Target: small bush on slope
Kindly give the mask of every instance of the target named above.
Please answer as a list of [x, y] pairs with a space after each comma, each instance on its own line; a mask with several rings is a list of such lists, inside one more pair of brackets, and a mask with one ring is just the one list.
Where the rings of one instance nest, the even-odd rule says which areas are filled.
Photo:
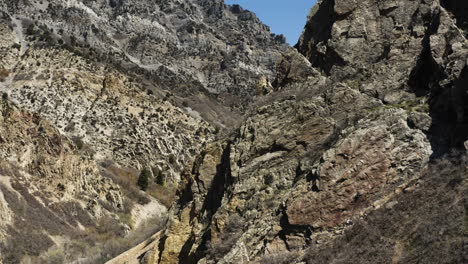
[[138, 181], [137, 183], [141, 190], [146, 191], [148, 187], [149, 183], [150, 174], [149, 170], [147, 170], [146, 168], [142, 170], [139, 176]]

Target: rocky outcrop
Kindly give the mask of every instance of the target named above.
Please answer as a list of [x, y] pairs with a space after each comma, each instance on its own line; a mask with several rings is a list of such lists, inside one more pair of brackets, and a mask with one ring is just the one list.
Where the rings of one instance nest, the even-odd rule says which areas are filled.
[[[357, 223], [366, 222], [369, 215], [392, 207], [406, 193], [422, 193], [428, 185], [418, 185], [419, 181], [429, 180], [426, 170], [430, 162], [453, 148], [460, 148], [466, 139], [466, 114], [465, 71], [468, 50], [465, 29], [460, 26], [460, 13], [437, 1], [367, 1], [323, 0], [312, 9], [305, 31], [296, 47], [310, 63], [304, 61], [299, 54], [292, 52], [285, 54], [278, 64], [273, 91], [263, 92], [268, 95], [261, 98], [237, 131], [226, 141], [209, 146], [197, 159], [182, 189], [179, 204], [172, 214], [168, 229], [157, 245], [160, 258], [153, 258], [148, 263], [296, 263], [303, 261], [320, 261], [320, 249], [340, 245], [341, 238], [349, 241], [359, 235], [341, 236]], [[404, 235], [399, 234], [392, 263], [401, 263], [410, 250]], [[454, 222], [461, 225], [460, 202], [446, 213], [454, 213]], [[412, 253], [411, 259], [427, 259], [423, 253]], [[378, 256], [388, 254], [369, 246], [369, 250]], [[463, 233], [458, 230], [454, 235], [453, 241], [460, 241]], [[461, 247], [457, 244], [455, 258], [459, 260]], [[416, 221], [425, 222], [430, 216], [422, 215]], [[466, 174], [466, 169], [461, 166], [456, 175]], [[316, 251], [310, 250], [317, 244], [325, 244]], [[427, 242], [411, 240], [421, 246]], [[402, 226], [411, 226], [407, 221], [401, 221]], [[364, 257], [354, 261], [367, 263]], [[455, 202], [459, 193], [450, 198]], [[380, 228], [373, 224], [367, 228]], [[332, 256], [324, 263], [333, 261]]]
[[[63, 244], [68, 239], [79, 241], [79, 237], [86, 234], [85, 230], [96, 228], [99, 219], [111, 213], [128, 211], [132, 209], [128, 203], [124, 203], [124, 197], [120, 187], [110, 179], [101, 175], [98, 165], [89, 156], [83, 155], [71, 141], [62, 135], [48, 121], [43, 119], [38, 115], [21, 110], [3, 98], [0, 104], [0, 150], [0, 216], [2, 220], [1, 230], [3, 258], [6, 263], [19, 263], [24, 255], [35, 256], [57, 243], [48, 236], [62, 237]], [[118, 220], [115, 224], [125, 225]]]
[[327, 263], [331, 262], [342, 263], [356, 262], [361, 263], [409, 263], [419, 260], [429, 263], [462, 263], [466, 257], [466, 253], [463, 235], [465, 226], [463, 216], [466, 212], [465, 205], [466, 176], [468, 172], [466, 164], [466, 158], [453, 157], [449, 156], [430, 165], [421, 178], [411, 184], [384, 206], [372, 211], [361, 220], [352, 222], [344, 232], [343, 236], [335, 239], [330, 243], [323, 243], [327, 240], [319, 240], [310, 247], [305, 259], [309, 263]]
[[335, 146], [324, 154], [318, 167], [313, 169], [310, 176], [312, 187], [296, 190], [287, 209], [288, 222], [293, 225], [310, 226], [319, 229], [326, 227], [331, 228], [341, 225], [357, 215], [362, 214], [371, 209], [377, 208], [389, 200], [388, 195], [399, 191], [401, 185], [415, 177], [421, 176], [418, 173], [427, 163], [432, 152], [427, 138], [421, 131], [409, 128], [406, 119], [406, 114], [402, 109], [386, 113], [379, 113], [362, 120], [353, 128], [351, 133], [339, 140]]
[[160, 1], [150, 2], [138, 0], [130, 1], [35, 1], [5, 1], [3, 11], [16, 18], [31, 29], [42, 28], [50, 32], [51, 40], [71, 45], [82, 53], [122, 66], [127, 70], [143, 73], [159, 87], [187, 97], [192, 96], [199, 97], [198, 93], [207, 91], [218, 96], [218, 99], [236, 108], [255, 94], [254, 85], [262, 75], [274, 80], [275, 70], [275, 63], [280, 54], [279, 50], [287, 46], [277, 41], [266, 25], [262, 24], [254, 14], [237, 6], [227, 7], [222, 0], [210, 1], [203, 0], [191, 1]]
[[[419, 97], [427, 98], [430, 113], [433, 118], [432, 143], [437, 155], [447, 151], [452, 146], [460, 146], [466, 134], [466, 110], [467, 100], [466, 85], [461, 85], [459, 80], [464, 80], [467, 54], [466, 27], [462, 27], [464, 19], [462, 15], [465, 4], [460, 1], [381, 1], [320, 1], [311, 11], [304, 33], [296, 47], [311, 61], [312, 65], [320, 69], [333, 80], [352, 82], [354, 88], [379, 99], [388, 104], [398, 104]], [[456, 12], [454, 6], [460, 7]]]
[[[237, 6], [228, 7], [221, 1], [44, 1], [1, 2], [0, 45], [0, 89], [3, 94], [0, 152], [1, 172], [0, 218], [10, 222], [0, 225], [0, 235], [10, 240], [1, 247], [14, 248], [27, 230], [31, 230], [31, 241], [43, 240], [41, 245], [22, 243], [20, 255], [1, 256], [9, 260], [40, 261], [54, 249], [68, 247], [58, 237], [68, 236], [68, 241], [81, 241], [78, 235], [90, 235], [106, 250], [114, 249], [118, 239], [132, 236], [133, 218], [142, 226], [148, 217], [132, 217], [133, 212], [150, 215], [150, 211], [158, 211], [156, 229], [140, 231], [151, 236], [109, 263], [348, 263], [463, 262], [463, 192], [466, 180], [467, 105], [468, 51], [465, 4], [460, 1], [419, 0], [411, 1], [396, 0], [386, 1], [322, 0], [312, 9], [302, 36], [294, 49], [286, 49], [253, 14]], [[170, 207], [168, 212], [153, 199], [148, 207], [134, 205], [130, 213], [125, 210], [129, 198], [144, 204], [148, 196], [131, 188], [143, 167], [150, 176], [153, 194]], [[100, 258], [87, 258], [96, 263], [107, 261], [110, 254]], [[54, 226], [38, 221], [44, 216], [53, 220]], [[223, 127], [235, 127], [226, 135], [218, 132]], [[443, 156], [458, 149], [447, 161], [438, 161]], [[37, 223], [42, 228], [32, 229], [30, 223]], [[451, 222], [439, 221], [447, 214]], [[74, 221], [71, 216], [87, 216]], [[435, 251], [426, 255], [424, 247]], [[177, 190], [168, 191], [177, 182]], [[74, 260], [72, 253], [64, 259]], [[171, 204], [174, 192], [178, 198]]]
[[[184, 236], [179, 236], [180, 228], [175, 234], [168, 230], [162, 248], [173, 248], [172, 240], [178, 240], [179, 259], [160, 259], [161, 263], [194, 262], [205, 263], [243, 263], [259, 260], [257, 256], [270, 255], [300, 250], [316, 239], [317, 233], [310, 230], [330, 232], [384, 204], [406, 183], [419, 176], [432, 153], [429, 141], [421, 131], [410, 128], [406, 122], [408, 115], [406, 111], [397, 109], [384, 109], [381, 103], [344, 85], [333, 88], [327, 87], [323, 94], [305, 99], [287, 98], [259, 108], [241, 127], [236, 137], [221, 151], [218, 144], [216, 154], [205, 155], [202, 164], [194, 167], [191, 188], [192, 200], [181, 211], [198, 212], [186, 221]], [[229, 234], [229, 244], [225, 233], [230, 229], [229, 220], [239, 214], [237, 234]], [[335, 107], [351, 101], [357, 103], [348, 109], [336, 109]], [[343, 129], [343, 124], [361, 118], [357, 124]], [[219, 160], [218, 166], [213, 164], [213, 160]]]
[[[30, 262], [34, 263], [86, 261], [92, 263], [101, 263], [150, 236], [163, 226], [178, 183], [185, 168], [208, 142], [213, 141], [217, 134], [239, 122], [240, 114], [257, 93], [256, 84], [270, 88], [276, 72], [275, 63], [287, 46], [281, 37], [277, 37], [250, 12], [237, 6], [227, 6], [221, 1], [74, 1], [29, 1], [1, 1], [0, 6], [0, 89], [4, 121], [0, 138], [0, 221], [0, 250], [8, 253], [1, 256], [7, 263]], [[144, 172], [149, 178], [147, 195], [139, 190], [137, 179]], [[29, 232], [32, 236], [28, 243], [22, 241]], [[44, 224], [42, 218], [51, 220]]]
[[[1, 90], [9, 99], [20, 107], [36, 113], [49, 120], [65, 135], [74, 140], [78, 146], [91, 152], [96, 160], [112, 160], [126, 166], [140, 169], [144, 167], [165, 170], [168, 178], [177, 181], [181, 164], [190, 160], [200, 145], [212, 135], [215, 130], [203, 121], [198, 113], [190, 108], [180, 109], [171, 102], [171, 95], [167, 92], [164, 98], [151, 93], [151, 87], [145, 88], [142, 83], [121, 72], [107, 68], [69, 52], [58, 48], [30, 47], [19, 62], [16, 57], [18, 49], [6, 49], [4, 61], [10, 74]], [[9, 48], [15, 43], [14, 31], [5, 28], [5, 36], [14, 35], [2, 44]], [[178, 157], [170, 161], [171, 156]]]

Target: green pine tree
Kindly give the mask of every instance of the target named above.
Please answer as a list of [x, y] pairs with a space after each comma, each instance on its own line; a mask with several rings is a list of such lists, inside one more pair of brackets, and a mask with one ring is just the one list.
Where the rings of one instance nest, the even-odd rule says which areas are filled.
[[161, 172], [163, 171], [159, 170], [156, 178], [156, 183], [160, 185], [164, 185], [165, 181], [165, 175]]
[[146, 191], [148, 187], [149, 183], [150, 172], [146, 168], [142, 170], [139, 176], [138, 181], [137, 183], [141, 190]]

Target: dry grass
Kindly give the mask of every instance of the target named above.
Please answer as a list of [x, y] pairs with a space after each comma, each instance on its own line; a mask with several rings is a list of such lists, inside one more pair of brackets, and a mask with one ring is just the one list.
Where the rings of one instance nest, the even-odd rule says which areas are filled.
[[139, 173], [139, 171], [135, 169], [122, 167], [119, 167], [115, 165], [110, 165], [107, 169], [108, 171], [112, 173], [119, 178], [122, 183], [127, 184], [135, 185], [138, 179]]
[[1, 161], [0, 164], [0, 175], [7, 176], [15, 178], [19, 178], [22, 177], [21, 171], [20, 167], [16, 164], [6, 161]]
[[[151, 219], [147, 221], [136, 230], [132, 231], [127, 227], [132, 227], [132, 220], [129, 214], [134, 202], [128, 198], [124, 200], [124, 208], [116, 213], [113, 207], [111, 211], [117, 214], [114, 216], [106, 215], [97, 220], [89, 215], [88, 211], [79, 204], [71, 201], [54, 203], [45, 206], [40, 201], [41, 193], [30, 194], [29, 182], [21, 183], [12, 177], [12, 186], [14, 190], [0, 183], [0, 189], [9, 207], [14, 213], [14, 225], [8, 228], [9, 237], [0, 242], [1, 257], [4, 263], [20, 263], [25, 256], [29, 256], [34, 263], [68, 263], [80, 258], [87, 258], [90, 263], [102, 263], [141, 242], [159, 230], [162, 225], [159, 218]], [[64, 247], [56, 248], [48, 235], [59, 236], [69, 240]], [[1, 166], [2, 174], [10, 175], [14, 173], [14, 166]], [[85, 227], [85, 231], [78, 229], [78, 222]], [[127, 172], [126, 176], [132, 176]]]
[[9, 76], [10, 72], [10, 71], [4, 68], [0, 68], [0, 82], [1, 82], [5, 81], [8, 76]]
[[163, 227], [163, 223], [160, 218], [156, 217], [146, 221], [135, 230], [134, 230], [126, 236], [120, 233], [121, 229], [115, 227], [115, 219], [110, 219], [108, 218], [101, 221], [100, 226], [96, 231], [102, 233], [94, 233], [93, 236], [97, 236], [93, 240], [100, 240], [99, 244], [94, 247], [87, 247], [85, 251], [87, 254], [89, 263], [102, 263], [113, 258], [144, 241], [157, 232]]
[[284, 253], [279, 253], [275, 254], [267, 255], [261, 258], [260, 263], [261, 264], [285, 264], [296, 263], [296, 262], [299, 258], [300, 254], [297, 252], [282, 252]]
[[210, 262], [208, 263], [216, 263], [229, 252], [241, 236], [243, 232], [243, 226], [246, 220], [237, 214], [229, 216], [229, 217], [226, 225], [219, 237], [219, 241], [209, 241], [207, 245], [207, 250], [206, 252], [207, 258]]
[[149, 203], [150, 199], [146, 195], [146, 194], [140, 191], [136, 184], [137, 184], [139, 173], [139, 171], [134, 169], [129, 168], [125, 168], [119, 167], [113, 164], [101, 169], [101, 174], [105, 177], [110, 178], [121, 187], [126, 197], [143, 205]]
[[148, 189], [148, 194], [154, 197], [155, 198], [165, 206], [168, 208], [170, 208], [172, 204], [176, 199], [176, 196], [177, 186], [171, 183], [163, 186], [155, 183], [151, 183]]
[[346, 231], [344, 235], [325, 245], [313, 245], [304, 259], [309, 263], [393, 263], [398, 256], [398, 263], [463, 263], [463, 242], [467, 224], [464, 201], [466, 182], [468, 158], [457, 155], [448, 156], [431, 164], [419, 182], [412, 189], [402, 193], [394, 200], [397, 204], [389, 208], [383, 207], [370, 213], [366, 218], [358, 221]]

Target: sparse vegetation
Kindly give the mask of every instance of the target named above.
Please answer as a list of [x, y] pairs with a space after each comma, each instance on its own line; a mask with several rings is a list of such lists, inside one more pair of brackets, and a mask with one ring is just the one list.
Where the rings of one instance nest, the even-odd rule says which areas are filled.
[[130, 227], [130, 228], [134, 228], [134, 224], [135, 224], [131, 214], [129, 213], [120, 213], [118, 214], [119, 218], [120, 222], [121, 222], [126, 225]]
[[84, 146], [84, 142], [83, 142], [82, 138], [78, 137], [73, 137], [72, 140], [75, 145], [76, 146], [78, 150], [83, 150]]
[[141, 190], [145, 191], [148, 189], [149, 183], [150, 174], [149, 170], [145, 168], [145, 169], [142, 170], [139, 176], [138, 181], [137, 183]]
[[271, 185], [274, 181], [274, 176], [270, 174], [266, 174], [268, 175], [264, 176], [264, 184], [267, 186]]
[[41, 258], [41, 263], [50, 264], [63, 264], [65, 261], [65, 256], [64, 252], [60, 249], [54, 249], [47, 251]]
[[169, 92], [167, 93], [166, 94], [163, 99], [163, 102], [165, 102], [170, 99], [173, 95], [173, 94]]
[[218, 241], [210, 241], [208, 242], [206, 254], [207, 254], [207, 258], [211, 263], [215, 263], [230, 251], [237, 241], [241, 236], [243, 231], [243, 226], [245, 221], [239, 214], [234, 214], [228, 217], [227, 223], [223, 230], [222, 230], [220, 235]]
[[[72, 202], [62, 203], [55, 203], [46, 208], [35, 199], [28, 191], [30, 187], [13, 182], [12, 185], [15, 191], [0, 183], [0, 190], [9, 206], [15, 213], [15, 226], [11, 226], [8, 231], [10, 235], [7, 239], [0, 242], [1, 257], [4, 263], [20, 263], [24, 256], [30, 256], [32, 263], [68, 263], [80, 258], [84, 258], [82, 263], [103, 263], [130, 248], [140, 243], [159, 230], [162, 225], [160, 218], [152, 218], [141, 224], [133, 232], [128, 228], [135, 228], [133, 220], [127, 208], [134, 206], [125, 201], [123, 211], [112, 214], [105, 213], [97, 223], [89, 215], [86, 209], [82, 208], [80, 204]], [[54, 244], [47, 234], [63, 236], [65, 244], [63, 246]], [[80, 230], [76, 228], [79, 221], [87, 230]], [[10, 175], [10, 168], [6, 172]]]
[[4, 68], [0, 68], [0, 82], [1, 82], [5, 81], [8, 76], [9, 76], [10, 72], [10, 71]]
[[176, 127], [173, 123], [169, 122], [168, 122], [167, 126], [170, 131], [175, 131]]
[[[135, 201], [140, 204], [144, 205], [150, 202], [149, 198], [143, 193], [139, 189], [137, 184], [139, 176], [138, 171], [130, 168], [122, 168], [112, 164], [102, 170], [101, 169], [101, 174], [106, 177], [110, 178], [121, 187], [124, 194], [127, 197], [132, 201]], [[130, 201], [125, 202], [130, 205], [132, 205]]]
[[[464, 144], [467, 125], [464, 66], [466, 19], [453, 10], [456, 1], [408, 1], [401, 5], [376, 1], [355, 4], [324, 1], [313, 8], [296, 49], [287, 48], [284, 35], [277, 36], [252, 13], [237, 6], [227, 7], [220, 1], [101, 1], [7, 1], [2, 6], [1, 62], [0, 75], [2, 120], [0, 127], [0, 206], [6, 213], [0, 212], [0, 263], [101, 264], [144, 241], [144, 249], [133, 250], [130, 262], [224, 263], [251, 262], [262, 264], [317, 263], [465, 263], [468, 217], [466, 213], [467, 159], [456, 156], [433, 163], [429, 158], [440, 154], [461, 136]], [[431, 110], [425, 97], [411, 99], [422, 94], [431, 98]], [[155, 198], [171, 210], [160, 210]], [[160, 239], [149, 237], [163, 228]], [[376, 107], [381, 101], [397, 103]], [[169, 219], [147, 218], [162, 214]], [[98, 163], [104, 157], [117, 161]], [[261, 76], [260, 85], [253, 84]]]
[[5, 263], [20, 263], [22, 258], [24, 255], [24, 253], [21, 245], [16, 245], [19, 243], [15, 240], [10, 240], [8, 241], [3, 241], [0, 245], [0, 249], [2, 249], [2, 255], [0, 255], [3, 259], [4, 264]]
[[176, 159], [174, 154], [170, 154], [169, 157], [169, 161], [171, 164], [175, 164], [176, 163]]
[[348, 86], [354, 90], [359, 90], [360, 86], [361, 86], [361, 81], [359, 79], [356, 79], [348, 81]]
[[466, 216], [463, 198], [465, 190], [464, 183], [468, 174], [467, 167], [468, 157], [461, 157], [458, 153], [439, 160], [432, 164], [417, 183], [405, 192], [401, 193], [395, 200], [397, 203], [391, 207], [383, 207], [370, 213], [365, 219], [358, 221], [340, 237], [326, 245], [313, 245], [304, 259], [309, 263], [392, 263], [395, 256], [395, 249], [398, 248], [398, 263], [463, 263], [463, 256], [458, 252], [463, 252], [463, 236], [466, 225]]
[[423, 97], [419, 97], [413, 100], [407, 100], [402, 102], [398, 104], [392, 104], [386, 105], [371, 109], [370, 111], [372, 112], [377, 111], [383, 109], [391, 109], [400, 108], [407, 111], [412, 112], [416, 112], [429, 113], [430, 109], [430, 107], [427, 101], [427, 98]]
[[21, 49], [21, 45], [17, 43], [15, 43], [12, 45], [12, 49], [15, 49], [20, 50]]
[[111, 239], [105, 240], [100, 250], [96, 257], [99, 260], [93, 263], [102, 263], [113, 258], [127, 250], [131, 248], [144, 241], [154, 234], [162, 228], [162, 223], [160, 218], [153, 218], [149, 219], [135, 230], [125, 237], [115, 237]]
[[164, 186], [165, 184], [166, 178], [164, 174], [161, 170], [159, 170], [157, 171], [156, 182], [159, 186], [160, 185]]
[[36, 26], [35, 27], [35, 23], [34, 25], [33, 23], [29, 25], [26, 30], [26, 34], [31, 36], [36, 34], [37, 32], [38, 34], [38, 30]]
[[155, 198], [165, 206], [168, 208], [172, 205], [176, 198], [176, 193], [177, 189], [176, 185], [172, 184], [161, 185], [157, 184], [151, 184], [148, 190], [148, 194]]
[[260, 261], [260, 264], [286, 264], [295, 263], [298, 259], [300, 255], [298, 252], [287, 252], [289, 251], [281, 253], [267, 255], [263, 257]]

